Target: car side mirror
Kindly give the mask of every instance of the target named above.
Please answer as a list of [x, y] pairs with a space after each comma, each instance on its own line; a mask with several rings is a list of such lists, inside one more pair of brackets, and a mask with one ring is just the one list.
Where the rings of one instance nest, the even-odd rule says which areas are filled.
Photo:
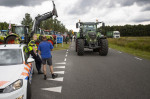
[[33, 58], [28, 58], [27, 61], [27, 63], [31, 63], [35, 61], [34, 60]]
[[78, 28], [79, 27], [77, 22], [76, 24], [76, 28]]

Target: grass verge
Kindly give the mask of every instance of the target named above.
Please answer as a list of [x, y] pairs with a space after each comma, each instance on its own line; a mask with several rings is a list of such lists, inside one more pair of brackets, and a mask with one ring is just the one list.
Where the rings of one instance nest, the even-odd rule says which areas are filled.
[[57, 44], [57, 48], [56, 45], [55, 43], [53, 51], [60, 50], [70, 49], [69, 48], [70, 44], [69, 41], [66, 45], [66, 43], [63, 43], [63, 47], [62, 48], [62, 44]]
[[144, 51], [139, 50], [131, 48], [119, 46], [115, 44], [109, 43], [109, 47], [113, 49], [114, 49], [124, 52], [131, 54], [135, 56], [136, 56], [150, 60], [150, 52]]

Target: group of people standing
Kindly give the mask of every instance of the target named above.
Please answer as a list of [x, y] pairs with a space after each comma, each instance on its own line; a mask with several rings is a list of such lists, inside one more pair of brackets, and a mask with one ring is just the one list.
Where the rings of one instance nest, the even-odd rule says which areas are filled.
[[[50, 71], [53, 79], [55, 79], [58, 75], [59, 74], [54, 74], [53, 72], [52, 57], [51, 51], [53, 50], [53, 45], [49, 42], [47, 40], [46, 36], [43, 36], [42, 39], [43, 41], [39, 44], [38, 48], [35, 42], [37, 39], [37, 35], [34, 35], [33, 38], [34, 39], [30, 41], [28, 45], [29, 53], [31, 54], [35, 61], [37, 70], [38, 72], [38, 74], [43, 74], [44, 71], [44, 80], [48, 79], [47, 78], [46, 73], [47, 75], [46, 70], [46, 64], [49, 65]], [[41, 65], [43, 65], [43, 73], [41, 70]]]

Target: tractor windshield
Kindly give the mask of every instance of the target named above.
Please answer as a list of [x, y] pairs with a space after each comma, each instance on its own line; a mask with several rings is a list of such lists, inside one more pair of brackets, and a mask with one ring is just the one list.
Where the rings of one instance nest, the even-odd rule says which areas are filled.
[[90, 31], [96, 31], [96, 25], [83, 25], [83, 32]]
[[46, 31], [45, 32], [44, 31], [45, 35], [50, 35], [50, 32]]
[[19, 35], [20, 36], [24, 36], [25, 32], [26, 34], [28, 30], [27, 29], [27, 28], [19, 26], [20, 27], [15, 27], [15, 33]]

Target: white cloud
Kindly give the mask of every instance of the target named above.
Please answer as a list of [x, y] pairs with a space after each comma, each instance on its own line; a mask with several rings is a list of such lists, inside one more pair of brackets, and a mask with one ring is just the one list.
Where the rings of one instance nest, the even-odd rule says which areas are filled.
[[[98, 4], [95, 2], [89, 7], [88, 8], [87, 12], [82, 13], [82, 10], [84, 10], [84, 7], [80, 7], [83, 5], [77, 5], [79, 2], [79, 0], [56, 0], [55, 2], [59, 17], [58, 18], [68, 29], [72, 29], [76, 31], [75, 24], [79, 19], [82, 21], [96, 21], [97, 18], [99, 21], [103, 21], [107, 24], [105, 25], [115, 25], [134, 24], [150, 24], [149, 15], [150, 17], [150, 11], [144, 11], [142, 10], [146, 7], [144, 6], [138, 6], [140, 5], [134, 2], [132, 5], [126, 6], [122, 6], [118, 1], [120, 0], [117, 0], [115, 4], [111, 4], [111, 1], [109, 0], [100, 0]], [[7, 22], [11, 21], [11, 23], [13, 23], [20, 24], [22, 20], [25, 15], [25, 13], [30, 13], [33, 19], [34, 19], [37, 14], [42, 14], [51, 11], [53, 7], [51, 1], [42, 1], [44, 2], [40, 4], [42, 5], [30, 6], [24, 6], [8, 7], [0, 6], [0, 22]], [[86, 6], [90, 5], [90, 3], [86, 3]], [[77, 12], [77, 11], [81, 11], [80, 14], [78, 13]], [[73, 10], [72, 14], [69, 12]]]

